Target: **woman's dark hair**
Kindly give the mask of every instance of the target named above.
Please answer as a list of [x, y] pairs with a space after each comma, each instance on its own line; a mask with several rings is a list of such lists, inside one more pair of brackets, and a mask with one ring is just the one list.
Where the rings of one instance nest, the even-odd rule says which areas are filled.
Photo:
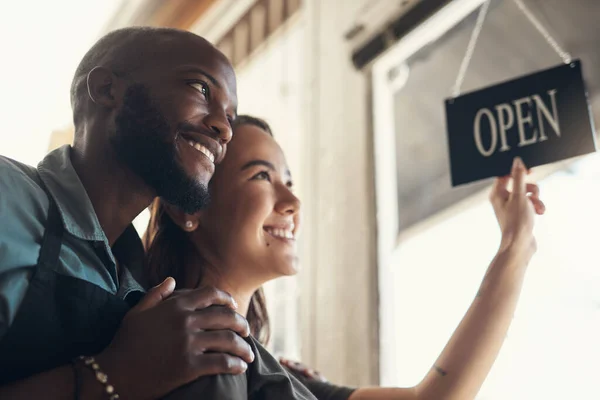
[[[175, 224], [166, 211], [164, 205], [158, 197], [150, 206], [151, 218], [143, 239], [143, 243], [146, 250], [146, 268], [149, 286], [155, 286], [171, 275], [177, 282], [185, 282], [186, 276], [185, 268], [191, 265], [198, 265], [200, 269], [198, 284], [202, 283], [205, 265], [202, 258], [190, 241], [185, 231]], [[263, 288], [261, 287], [252, 295], [247, 314], [247, 319], [250, 326], [251, 334], [264, 345], [268, 343], [270, 336], [270, 322]], [[273, 136], [270, 126], [262, 119], [246, 115], [239, 115], [232, 124], [235, 135], [235, 130], [244, 125], [251, 125], [257, 127]]]
[[238, 128], [244, 125], [249, 125], [257, 127], [264, 131], [273, 137], [274, 136], [272, 132], [271, 128], [268, 123], [264, 120], [259, 118], [248, 115], [238, 115], [232, 123], [232, 127], [234, 131]]

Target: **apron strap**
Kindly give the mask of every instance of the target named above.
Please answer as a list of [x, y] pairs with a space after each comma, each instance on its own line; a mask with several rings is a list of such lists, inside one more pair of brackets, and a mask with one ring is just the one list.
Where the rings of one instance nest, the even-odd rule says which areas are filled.
[[59, 256], [62, 243], [63, 231], [63, 226], [56, 202], [52, 196], [37, 171], [40, 187], [43, 189], [47, 196], [49, 201], [48, 214], [40, 251], [38, 259], [38, 266], [53, 268], [58, 261]]

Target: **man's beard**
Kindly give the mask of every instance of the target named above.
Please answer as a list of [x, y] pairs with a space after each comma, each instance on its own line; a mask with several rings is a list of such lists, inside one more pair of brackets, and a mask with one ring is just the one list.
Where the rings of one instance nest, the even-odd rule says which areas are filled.
[[178, 207], [188, 214], [193, 214], [207, 205], [209, 201], [209, 193], [206, 185], [189, 176], [177, 158], [176, 141], [169, 138], [174, 134], [165, 117], [153, 103], [147, 88], [141, 84], [133, 84], [126, 91], [123, 102], [123, 106], [116, 118], [116, 130], [115, 135], [111, 137], [111, 143], [117, 155], [118, 159], [136, 174], [166, 202]]

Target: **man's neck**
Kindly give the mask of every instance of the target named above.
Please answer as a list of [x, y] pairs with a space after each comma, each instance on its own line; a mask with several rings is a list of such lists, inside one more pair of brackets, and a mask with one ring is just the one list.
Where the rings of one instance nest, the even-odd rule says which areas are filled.
[[124, 169], [116, 159], [112, 151], [96, 151], [92, 152], [74, 147], [71, 156], [72, 164], [90, 199], [100, 224], [111, 247], [126, 228], [151, 202], [154, 196], [141, 179], [128, 170]]

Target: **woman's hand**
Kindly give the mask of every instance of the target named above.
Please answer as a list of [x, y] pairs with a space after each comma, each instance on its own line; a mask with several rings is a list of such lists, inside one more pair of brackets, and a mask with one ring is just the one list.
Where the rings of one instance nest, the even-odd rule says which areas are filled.
[[280, 358], [280, 364], [285, 367], [294, 372], [308, 379], [319, 380], [317, 381], [327, 382], [327, 379], [318, 372], [313, 369], [309, 368], [303, 364], [283, 358]]
[[[531, 257], [537, 248], [533, 234], [534, 220], [535, 214], [542, 215], [545, 211], [545, 206], [539, 197], [539, 186], [526, 183], [525, 179], [528, 172], [522, 160], [517, 157], [514, 161], [510, 176], [498, 178], [489, 197], [502, 232], [502, 239], [500, 252], [510, 249], [517, 252], [518, 256]], [[513, 183], [512, 192], [508, 188], [508, 183], [512, 179]]]

